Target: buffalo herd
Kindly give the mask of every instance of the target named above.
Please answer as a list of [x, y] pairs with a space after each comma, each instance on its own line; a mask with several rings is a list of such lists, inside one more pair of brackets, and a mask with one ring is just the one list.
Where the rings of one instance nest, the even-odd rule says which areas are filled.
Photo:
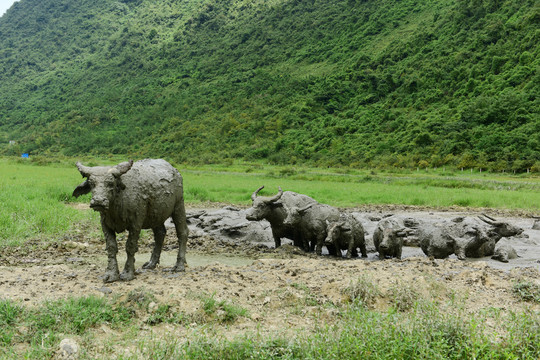
[[[502, 238], [521, 234], [524, 230], [507, 222], [499, 221], [485, 214], [477, 217], [459, 217], [449, 220], [421, 220], [394, 215], [380, 220], [373, 234], [373, 242], [380, 259], [391, 258], [401, 259], [403, 246], [406, 238], [409, 245], [418, 245], [427, 256], [442, 259], [454, 254], [462, 261], [467, 257], [477, 258], [496, 255], [502, 262], [514, 257], [515, 251], [510, 247], [496, 247], [498, 241]], [[365, 235], [364, 229], [360, 221], [351, 214], [325, 204], [321, 204], [309, 197], [288, 191], [283, 192], [280, 187], [276, 196], [270, 197], [256, 196], [262, 187], [252, 194], [253, 205], [247, 212], [246, 219], [251, 220], [269, 220], [276, 247], [280, 246], [282, 237], [289, 237], [296, 246], [300, 246], [306, 251], [316, 251], [317, 256], [322, 254], [322, 247], [326, 246], [329, 254], [341, 256], [341, 250], [347, 250], [346, 257], [358, 256], [358, 248], [363, 258], [367, 257]]]
[[[105, 282], [134, 279], [135, 273], [135, 254], [138, 248], [138, 241], [141, 229], [153, 229], [155, 243], [150, 259], [142, 268], [153, 269], [158, 264], [166, 232], [165, 221], [172, 217], [178, 240], [178, 257], [172, 271], [184, 271], [186, 263], [185, 255], [188, 232], [184, 204], [182, 176], [174, 167], [164, 160], [146, 159], [121, 163], [115, 166], [87, 167], [77, 162], [77, 168], [86, 180], [72, 192], [75, 197], [92, 192], [90, 207], [100, 213], [102, 230], [105, 238], [108, 263], [104, 278]], [[360, 220], [352, 214], [318, 202], [309, 196], [279, 189], [276, 195], [268, 197], [260, 196], [261, 187], [251, 194], [252, 206], [245, 212], [245, 218], [250, 221], [268, 220], [276, 248], [281, 246], [283, 237], [292, 240], [294, 245], [308, 252], [314, 251], [320, 256], [325, 246], [330, 255], [341, 257], [344, 250], [347, 258], [362, 256], [367, 258], [366, 233]], [[499, 239], [521, 234], [523, 229], [495, 219], [487, 215], [472, 217], [459, 217], [447, 220], [425, 220], [393, 215], [379, 220], [373, 234], [373, 243], [380, 259], [391, 258], [401, 258], [403, 246], [412, 245], [420, 247], [427, 256], [435, 258], [445, 258], [454, 254], [460, 259], [490, 256], [505, 262], [516, 256], [515, 250], [508, 246], [496, 247]], [[128, 230], [126, 246], [127, 258], [123, 272], [119, 272], [116, 256], [118, 251], [116, 234]]]

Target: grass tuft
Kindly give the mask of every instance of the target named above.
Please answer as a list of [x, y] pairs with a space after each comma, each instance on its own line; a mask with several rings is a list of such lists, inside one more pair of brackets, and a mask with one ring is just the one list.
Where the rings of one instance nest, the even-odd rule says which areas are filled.
[[513, 292], [521, 299], [525, 301], [529, 301], [533, 302], [540, 303], [540, 285], [533, 283], [529, 281], [521, 281], [523, 282], [518, 282], [514, 284], [513, 288]]
[[235, 322], [238, 318], [243, 317], [248, 317], [248, 311], [242, 307], [232, 304], [225, 300], [218, 300], [215, 298], [215, 294], [208, 296], [201, 296], [202, 309], [207, 316], [211, 321], [214, 320], [220, 323], [231, 323]]
[[421, 296], [411, 283], [397, 282], [390, 288], [390, 300], [398, 311], [403, 312], [408, 311], [414, 308], [418, 301]]
[[381, 293], [377, 286], [366, 276], [362, 274], [356, 281], [352, 281], [348, 287], [343, 290], [344, 294], [348, 296], [353, 304], [358, 304], [364, 307], [369, 307], [373, 305], [378, 297], [382, 294]]

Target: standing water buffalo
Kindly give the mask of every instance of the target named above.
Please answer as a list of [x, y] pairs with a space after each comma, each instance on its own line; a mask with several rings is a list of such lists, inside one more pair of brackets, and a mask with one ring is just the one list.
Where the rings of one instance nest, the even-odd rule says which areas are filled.
[[[100, 213], [102, 229], [106, 240], [106, 248], [108, 256], [108, 264], [104, 278], [105, 282], [133, 279], [135, 271], [134, 264], [141, 229], [153, 229], [155, 244], [150, 260], [144, 264], [142, 268], [153, 269], [158, 264], [166, 232], [165, 222], [171, 215], [175, 226], [179, 245], [179, 250], [176, 264], [172, 271], [184, 271], [186, 262], [185, 255], [188, 232], [183, 196], [183, 183], [181, 174], [165, 160], [147, 159], [135, 162], [131, 161], [121, 163], [113, 167], [86, 167], [79, 163], [75, 164], [82, 175], [87, 179], [74, 190], [73, 196], [77, 197], [92, 192], [90, 207]], [[127, 230], [129, 233], [126, 245], [127, 259], [122, 274], [120, 274], [116, 257], [118, 250], [116, 234]]]
[[[339, 210], [328, 205], [315, 202], [302, 207], [293, 206], [291, 207], [287, 207], [287, 217], [284, 221], [284, 224], [295, 227], [299, 230], [304, 243], [304, 247], [312, 248], [316, 244], [316, 255], [322, 255], [322, 247], [327, 236], [327, 222], [337, 222], [339, 219]], [[334, 249], [329, 249], [330, 254], [335, 255]]]
[[270, 224], [276, 248], [281, 246], [281, 239], [285, 237], [293, 240], [295, 246], [302, 247], [305, 251], [309, 251], [309, 247], [306, 249], [299, 230], [295, 226], [284, 224], [287, 214], [285, 206], [292, 207], [297, 206], [301, 207], [311, 203], [316, 203], [316, 201], [308, 196], [288, 191], [283, 192], [280, 186], [277, 195], [270, 197], [256, 196], [264, 187], [264, 185], [251, 194], [252, 203], [252, 207], [246, 211], [246, 219], [252, 221], [267, 220]]
[[331, 244], [336, 249], [336, 253], [339, 257], [341, 254], [341, 250], [347, 250], [346, 257], [349, 258], [355, 257], [359, 254], [357, 248], [359, 248], [363, 257], [367, 257], [367, 252], [363, 227], [359, 221], [351, 214], [341, 213], [338, 221], [331, 222], [327, 220], [327, 236], [325, 242]]

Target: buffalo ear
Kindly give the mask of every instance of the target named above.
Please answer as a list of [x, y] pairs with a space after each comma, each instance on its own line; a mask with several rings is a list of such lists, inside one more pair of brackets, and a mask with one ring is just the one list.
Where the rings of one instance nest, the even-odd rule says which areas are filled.
[[401, 229], [397, 230], [396, 235], [400, 237], [406, 237], [407, 235], [406, 228], [399, 228]]
[[79, 196], [87, 194], [91, 192], [91, 187], [88, 181], [86, 180], [75, 188], [72, 195], [74, 197], [79, 197]]
[[306, 206], [302, 208], [300, 208], [299, 207], [298, 212], [302, 214], [303, 213], [304, 213], [309, 209], [315, 205], [315, 203], [311, 203]]

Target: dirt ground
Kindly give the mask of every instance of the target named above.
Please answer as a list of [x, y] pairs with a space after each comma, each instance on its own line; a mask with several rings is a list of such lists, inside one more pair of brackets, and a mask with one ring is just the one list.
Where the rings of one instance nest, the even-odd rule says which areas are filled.
[[[328, 303], [339, 305], [349, 302], [349, 295], [345, 290], [362, 276], [374, 283], [381, 292], [372, 307], [383, 310], [391, 306], [391, 293], [400, 287], [413, 287], [420, 298], [444, 304], [454, 299], [461, 299], [465, 312], [475, 313], [488, 308], [495, 308], [505, 311], [540, 310], [540, 305], [521, 300], [511, 291], [517, 281], [529, 281], [540, 285], [540, 230], [531, 230], [533, 220], [529, 217], [495, 213], [523, 227], [528, 237], [518, 239], [515, 247], [521, 257], [504, 264], [487, 258], [462, 261], [455, 259], [435, 260], [425, 257], [418, 248], [408, 248], [403, 260], [378, 260], [375, 253], [370, 253], [368, 259], [339, 259], [305, 253], [289, 245], [274, 250], [261, 244], [243, 243], [237, 244], [206, 237], [190, 237], [187, 249], [188, 267], [186, 273], [172, 273], [164, 270], [174, 264], [177, 252], [173, 235], [168, 233], [161, 263], [156, 270], [140, 270], [134, 281], [105, 284], [100, 280], [106, 265], [104, 245], [100, 237], [88, 235], [97, 232], [81, 229], [46, 247], [37, 240], [22, 247], [5, 250], [0, 256], [0, 298], [16, 300], [27, 306], [40, 304], [47, 300], [94, 295], [119, 298], [135, 291], [150, 291], [155, 297], [155, 304], [169, 304], [176, 311], [193, 316], [193, 326], [177, 326], [165, 323], [155, 326], [144, 325], [141, 329], [150, 335], [161, 332], [184, 338], [197, 327], [197, 316], [201, 311], [200, 296], [213, 296], [247, 309], [249, 315], [224, 328], [220, 336], [229, 337], [246, 333], [279, 333], [283, 335], [283, 331], [313, 330], [320, 322], [335, 316], [335, 308], [319, 306]], [[425, 216], [453, 216], [464, 211], [445, 210], [369, 208], [356, 210], [381, 214], [387, 212], [412, 211]], [[152, 241], [149, 232], [141, 240], [136, 266], [140, 269], [142, 264], [149, 259]], [[119, 263], [122, 268], [125, 258], [123, 251], [125, 236], [119, 236], [120, 244]], [[104, 335], [115, 331], [105, 327], [101, 328]]]

